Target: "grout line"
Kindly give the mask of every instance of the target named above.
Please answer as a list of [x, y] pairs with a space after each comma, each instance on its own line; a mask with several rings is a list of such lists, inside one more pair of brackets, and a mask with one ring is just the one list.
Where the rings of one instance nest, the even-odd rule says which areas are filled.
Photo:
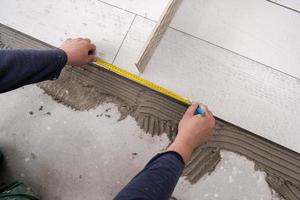
[[112, 4], [105, 2], [101, 0], [96, 0], [102, 3], [110, 6], [121, 10], [132, 14], [136, 16], [141, 17], [143, 18], [151, 21], [156, 23], [159, 21], [151, 19], [141, 15], [137, 13], [135, 13], [131, 11], [127, 10]]
[[191, 37], [202, 41], [211, 45], [217, 47], [234, 54], [244, 58], [252, 61], [256, 63], [264, 66], [268, 68], [270, 68], [276, 71], [284, 74], [295, 79], [300, 81], [300, 78], [297, 77], [289, 74], [280, 70], [277, 69], [273, 67], [260, 62], [243, 55], [242, 55], [238, 53], [223, 47], [213, 43], [206, 40], [193, 35], [180, 30], [169, 26], [169, 28], [179, 32], [183, 34]]
[[298, 10], [284, 5], [271, 0], [266, 0], [267, 2], [272, 3], [279, 6], [290, 10], [295, 12], [300, 13], [300, 11]]
[[132, 27], [133, 23], [134, 23], [137, 16], [138, 15], [135, 15], [131, 23], [127, 32], [124, 37], [120, 46], [113, 60], [112, 64], [114, 64], [115, 61], [119, 53], [119, 52], [121, 49], [130, 31]]

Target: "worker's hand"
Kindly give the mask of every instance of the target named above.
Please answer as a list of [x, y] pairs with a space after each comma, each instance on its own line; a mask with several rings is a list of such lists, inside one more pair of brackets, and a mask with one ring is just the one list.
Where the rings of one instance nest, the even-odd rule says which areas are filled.
[[197, 107], [199, 104], [196, 103], [189, 107], [181, 120], [179, 124], [178, 130], [178, 134], [176, 140], [179, 140], [192, 148], [196, 148], [204, 143], [212, 136], [215, 125], [215, 120], [212, 114], [205, 105], [201, 104], [200, 105], [202, 109], [204, 109], [205, 113], [204, 116], [199, 115], [195, 115], [195, 111]]
[[[189, 107], [181, 120], [179, 124], [177, 137], [167, 150], [171, 151], [175, 151], [180, 154], [183, 158], [186, 163], [189, 160], [192, 153], [195, 148], [203, 144], [208, 141], [208, 140], [213, 134], [215, 126], [215, 120], [212, 113], [208, 109], [205, 105], [196, 103], [195, 103]], [[203, 110], [204, 109], [205, 113], [203, 116], [199, 115], [195, 115], [195, 110], [199, 104]]]
[[68, 59], [67, 64], [73, 66], [82, 66], [88, 64], [88, 63], [96, 61], [95, 51], [97, 47], [93, 44], [92, 44], [90, 39], [77, 38], [75, 39], [68, 39], [65, 41], [63, 43], [60, 47], [67, 55]]

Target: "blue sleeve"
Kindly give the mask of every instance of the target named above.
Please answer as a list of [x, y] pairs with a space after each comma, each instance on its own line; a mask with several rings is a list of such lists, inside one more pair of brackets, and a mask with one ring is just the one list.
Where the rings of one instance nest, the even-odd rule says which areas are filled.
[[32, 49], [9, 49], [7, 50], [0, 50], [0, 93], [6, 92], [29, 84], [35, 83], [46, 80], [55, 79], [58, 77], [61, 71], [66, 64], [67, 60], [67, 55], [63, 50], [59, 49], [36, 50]]
[[184, 168], [184, 163], [182, 157], [177, 153], [172, 151], [161, 153], [152, 158], [142, 171], [133, 178], [127, 185], [113, 200], [169, 200], [178, 181], [181, 175]]

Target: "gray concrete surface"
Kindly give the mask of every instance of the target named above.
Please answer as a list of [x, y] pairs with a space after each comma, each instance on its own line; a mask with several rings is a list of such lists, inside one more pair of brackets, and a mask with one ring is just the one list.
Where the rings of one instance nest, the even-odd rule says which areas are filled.
[[[28, 86], [18, 90], [0, 95], [0, 146], [6, 157], [6, 167], [2, 174], [8, 180], [22, 180], [26, 182], [46, 200], [77, 200], [81, 199], [98, 200], [112, 199], [117, 193], [147, 162], [151, 157], [165, 148], [169, 142], [166, 136], [156, 137], [151, 137], [138, 128], [133, 118], [129, 117], [122, 121], [118, 121], [119, 114], [116, 107], [112, 104], [105, 104], [93, 110], [82, 112], [72, 110], [54, 101], [41, 90], [35, 86]], [[267, 199], [278, 199], [265, 182], [263, 173], [254, 171], [254, 164], [241, 156], [228, 152], [222, 152], [222, 160], [215, 172], [193, 185], [181, 178], [174, 193], [174, 197], [184, 200], [197, 199]]]

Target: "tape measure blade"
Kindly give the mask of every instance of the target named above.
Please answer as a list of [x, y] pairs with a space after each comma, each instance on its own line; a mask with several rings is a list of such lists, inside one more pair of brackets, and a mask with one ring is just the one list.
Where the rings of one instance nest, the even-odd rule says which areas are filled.
[[106, 61], [99, 58], [97, 58], [96, 61], [97, 64], [106, 69], [120, 75], [133, 81], [151, 89], [170, 97], [188, 105], [192, 104], [191, 103], [188, 99], [174, 92], [164, 88], [152, 82], [141, 77], [116, 66], [107, 62]]

